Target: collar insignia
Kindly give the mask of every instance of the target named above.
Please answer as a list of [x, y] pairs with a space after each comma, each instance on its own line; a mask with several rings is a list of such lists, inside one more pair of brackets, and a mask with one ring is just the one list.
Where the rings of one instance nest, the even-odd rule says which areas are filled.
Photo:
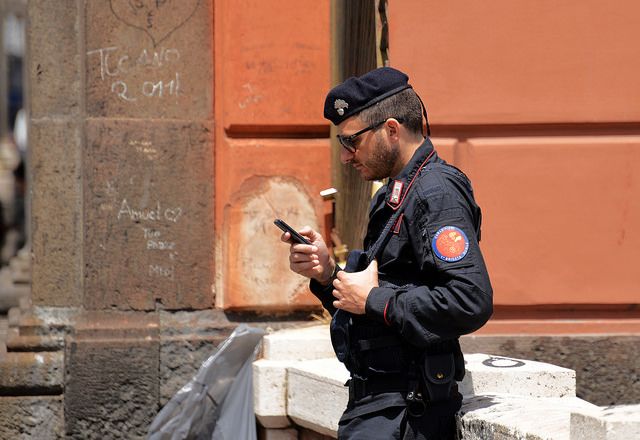
[[396, 180], [393, 185], [392, 192], [390, 199], [390, 203], [393, 204], [397, 204], [400, 202], [400, 198], [402, 194], [402, 190], [404, 185], [402, 181]]
[[345, 111], [345, 109], [349, 107], [348, 103], [345, 101], [341, 99], [336, 99], [334, 103], [334, 107], [337, 111], [337, 112], [340, 116], [344, 115]]

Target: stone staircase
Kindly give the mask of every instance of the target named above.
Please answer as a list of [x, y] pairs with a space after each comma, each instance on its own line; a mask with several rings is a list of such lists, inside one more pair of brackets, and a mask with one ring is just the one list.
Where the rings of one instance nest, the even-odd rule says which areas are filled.
[[22, 250], [8, 265], [0, 270], [0, 438], [23, 439], [56, 439], [64, 437], [64, 410], [63, 399], [64, 377], [64, 337], [61, 331], [56, 333], [49, 324], [43, 325], [43, 321], [32, 315], [30, 299], [30, 251]]

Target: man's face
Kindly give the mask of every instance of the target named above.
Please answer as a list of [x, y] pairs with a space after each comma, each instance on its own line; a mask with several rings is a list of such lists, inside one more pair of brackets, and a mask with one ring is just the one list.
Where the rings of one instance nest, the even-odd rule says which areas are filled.
[[[392, 176], [391, 172], [399, 156], [399, 148], [389, 144], [385, 131], [385, 125], [383, 124], [375, 129], [367, 131], [356, 138], [354, 142], [357, 151], [351, 152], [341, 146], [341, 162], [344, 164], [351, 164], [355, 169], [359, 171], [362, 178], [366, 180], [378, 180]], [[339, 135], [348, 136], [361, 130], [369, 126], [356, 117], [351, 117], [337, 126]]]

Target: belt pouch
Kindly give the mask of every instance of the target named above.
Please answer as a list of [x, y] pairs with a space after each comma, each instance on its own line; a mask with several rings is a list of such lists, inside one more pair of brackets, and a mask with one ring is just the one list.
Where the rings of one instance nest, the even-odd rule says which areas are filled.
[[440, 354], [424, 354], [423, 370], [424, 380], [429, 397], [429, 402], [439, 402], [449, 399], [452, 385], [454, 381], [455, 366], [453, 353], [444, 353]]

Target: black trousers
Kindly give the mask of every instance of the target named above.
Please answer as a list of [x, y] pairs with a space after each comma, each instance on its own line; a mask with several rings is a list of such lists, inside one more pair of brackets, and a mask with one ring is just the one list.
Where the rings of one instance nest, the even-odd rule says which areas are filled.
[[338, 440], [454, 440], [458, 438], [457, 433], [456, 414], [461, 406], [462, 396], [458, 395], [449, 400], [435, 405], [428, 405], [422, 417], [413, 417], [407, 413], [406, 407], [393, 406], [386, 409], [346, 419], [341, 419], [338, 430]]

